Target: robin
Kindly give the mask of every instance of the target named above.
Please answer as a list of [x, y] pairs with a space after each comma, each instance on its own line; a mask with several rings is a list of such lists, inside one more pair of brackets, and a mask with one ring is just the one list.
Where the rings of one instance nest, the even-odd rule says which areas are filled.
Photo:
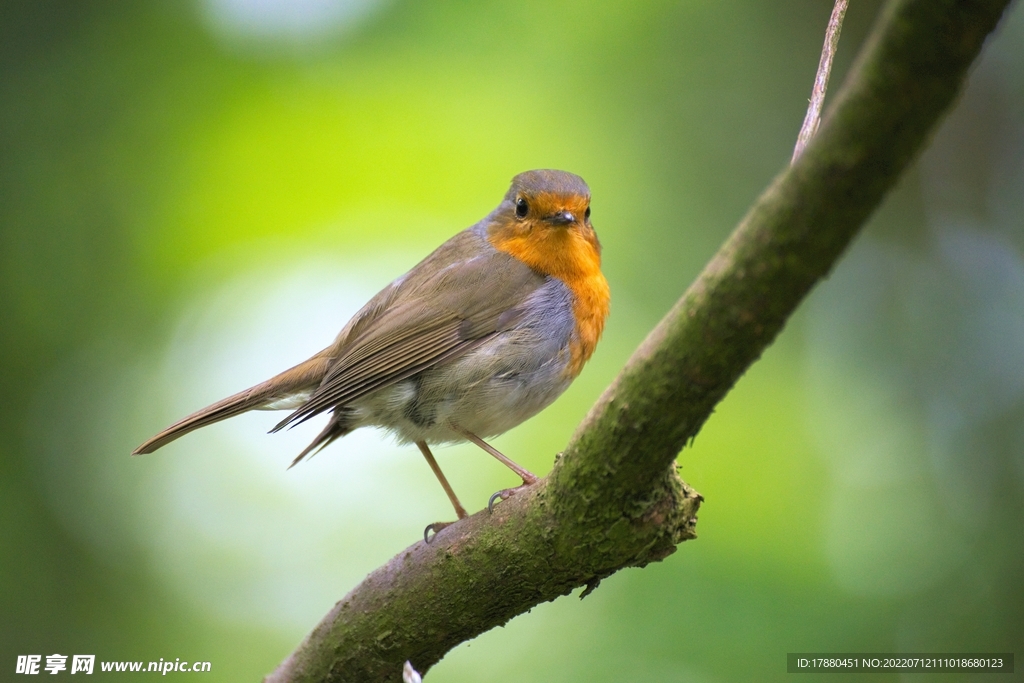
[[[600, 244], [591, 223], [590, 189], [580, 176], [558, 170], [533, 170], [516, 175], [500, 205], [475, 225], [455, 235], [408, 272], [380, 291], [350, 320], [331, 345], [309, 359], [261, 383], [189, 415], [140, 445], [132, 455], [149, 453], [194, 430], [250, 410], [293, 410], [272, 432], [330, 411], [328, 424], [291, 464], [364, 425], [384, 428], [395, 434], [399, 442], [416, 444], [446, 492], [459, 519], [468, 516], [427, 445], [471, 441], [522, 477], [522, 486], [494, 493], [487, 507], [536, 482], [538, 478], [484, 441], [515, 427], [553, 402], [576, 378], [596, 347], [609, 309], [609, 287], [600, 269]], [[428, 525], [425, 535], [448, 524]]]

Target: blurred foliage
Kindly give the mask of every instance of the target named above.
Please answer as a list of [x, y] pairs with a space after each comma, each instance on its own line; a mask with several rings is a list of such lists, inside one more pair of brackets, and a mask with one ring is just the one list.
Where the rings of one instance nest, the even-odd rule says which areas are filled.
[[[350, 436], [295, 471], [284, 468], [309, 434], [265, 436], [274, 415], [249, 416], [199, 432], [150, 457], [129, 459], [130, 448], [173, 419], [280, 369], [325, 345], [362, 301], [437, 245], [493, 208], [515, 172], [536, 167], [566, 168], [589, 180], [614, 305], [606, 336], [588, 370], [555, 406], [497, 442], [530, 468], [544, 472], [591, 402], [722, 241], [755, 195], [788, 160], [808, 95], [831, 2], [783, 2], [451, 2], [373, 1], [37, 2], [0, 3], [0, 667], [13, 667], [16, 654], [93, 653], [100, 660], [209, 659], [217, 680], [253, 680], [270, 670], [361, 576], [416, 539], [424, 525], [451, 513], [419, 455], [373, 434]], [[497, 675], [516, 680], [783, 680], [786, 651], [1010, 652], [1024, 642], [1024, 16], [1018, 4], [978, 65], [961, 105], [838, 268], [679, 458], [684, 477], [706, 496], [697, 539], [657, 566], [616, 574], [588, 599], [548, 603], [451, 653], [429, 677], [469, 682]], [[509, 478], [475, 450], [456, 446], [439, 455], [462, 499], [476, 509]], [[879, 2], [857, 2], [849, 10], [836, 66], [835, 89], [877, 12]]]

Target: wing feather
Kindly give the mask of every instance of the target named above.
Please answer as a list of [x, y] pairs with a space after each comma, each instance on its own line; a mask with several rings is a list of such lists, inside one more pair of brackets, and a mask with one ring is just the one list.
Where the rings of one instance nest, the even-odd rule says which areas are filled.
[[406, 379], [427, 369], [450, 361], [477, 347], [493, 335], [512, 326], [519, 317], [516, 308], [533, 291], [544, 284], [546, 278], [516, 259], [495, 250], [471, 228], [459, 234], [368, 303], [339, 336], [332, 363], [319, 386], [306, 403], [279, 423], [273, 431], [301, 422], [330, 409], [348, 404], [375, 391]]

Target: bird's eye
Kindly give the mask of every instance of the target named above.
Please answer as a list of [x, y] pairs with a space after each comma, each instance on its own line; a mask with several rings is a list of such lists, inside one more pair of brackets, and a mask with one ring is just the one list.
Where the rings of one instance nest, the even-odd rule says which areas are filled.
[[587, 221], [590, 217], [591, 213], [591, 209], [589, 205], [588, 206], [585, 211], [584, 216]]
[[527, 215], [528, 209], [527, 203], [525, 199], [521, 198], [517, 198], [515, 205], [515, 213], [518, 218], [523, 218]]

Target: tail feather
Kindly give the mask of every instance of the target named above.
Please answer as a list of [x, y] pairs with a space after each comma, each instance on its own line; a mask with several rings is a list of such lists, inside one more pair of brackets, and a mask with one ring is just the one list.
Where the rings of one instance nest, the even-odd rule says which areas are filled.
[[331, 359], [325, 351], [262, 383], [221, 400], [194, 413], [173, 424], [143, 443], [133, 451], [132, 455], [150, 453], [192, 431], [251, 410], [269, 407], [274, 403], [304, 392], [310, 392], [318, 386], [326, 372]]
[[302, 452], [293, 460], [288, 469], [294, 466], [308, 456], [311, 457], [335, 440], [351, 432], [352, 428], [348, 422], [348, 411], [336, 408], [330, 420], [326, 426]]

